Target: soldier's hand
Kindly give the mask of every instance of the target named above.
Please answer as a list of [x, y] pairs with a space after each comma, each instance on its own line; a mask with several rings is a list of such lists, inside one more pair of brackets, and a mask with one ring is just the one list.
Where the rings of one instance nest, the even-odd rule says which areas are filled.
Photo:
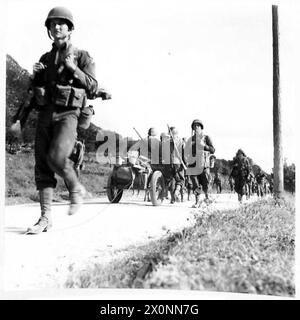
[[107, 92], [104, 92], [101, 96], [102, 100], [108, 100], [112, 98], [111, 94]]
[[75, 60], [75, 56], [74, 54], [70, 54], [66, 56], [65, 61], [65, 65], [70, 71], [74, 72], [77, 66], [76, 67]]
[[10, 132], [15, 136], [17, 137], [21, 136], [21, 127], [20, 120], [17, 120], [16, 122], [12, 124], [10, 128]]
[[47, 67], [41, 62], [37, 62], [39, 63], [35, 63], [33, 66], [33, 73], [39, 72]]

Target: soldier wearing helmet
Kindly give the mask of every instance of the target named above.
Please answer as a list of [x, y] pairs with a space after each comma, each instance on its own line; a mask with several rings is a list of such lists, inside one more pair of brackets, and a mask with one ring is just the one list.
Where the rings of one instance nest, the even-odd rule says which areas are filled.
[[169, 127], [169, 134], [162, 134], [163, 136], [161, 143], [161, 149], [160, 153], [161, 155], [161, 159], [160, 163], [162, 164], [161, 169], [167, 182], [168, 188], [171, 194], [171, 203], [175, 203], [175, 201], [180, 201], [180, 197], [184, 183], [184, 171], [183, 167], [181, 163], [182, 156], [183, 142], [179, 135], [178, 129], [175, 127]]
[[190, 176], [190, 180], [192, 183], [196, 201], [193, 207], [198, 207], [200, 203], [200, 194], [202, 189], [205, 195], [205, 201], [209, 202], [208, 190], [210, 181], [211, 180], [210, 173], [210, 165], [209, 156], [215, 153], [215, 149], [212, 142], [211, 138], [203, 132], [204, 126], [202, 121], [198, 119], [194, 119], [191, 125], [192, 131], [192, 136], [188, 139], [184, 148], [184, 153], [185, 161], [187, 164], [186, 176]]
[[157, 130], [155, 127], [150, 127], [152, 128], [149, 128], [147, 133], [147, 137], [140, 140], [130, 149], [134, 150], [138, 150], [140, 155], [145, 157], [149, 159], [152, 166], [153, 165], [158, 165], [160, 161], [160, 145], [161, 141]]
[[57, 183], [55, 176], [56, 173], [65, 180], [69, 190], [70, 200], [69, 215], [76, 213], [80, 207], [82, 200], [81, 192], [82, 188], [75, 171], [69, 158], [71, 154], [76, 140], [78, 120], [81, 110], [86, 104], [87, 99], [95, 99], [98, 87], [95, 72], [95, 64], [87, 51], [75, 48], [70, 40], [75, 25], [72, 13], [69, 9], [62, 7], [56, 7], [51, 9], [45, 21], [48, 35], [53, 42], [51, 50], [42, 55], [39, 61], [33, 65], [32, 85], [38, 106], [38, 116], [35, 145], [35, 181], [40, 198], [41, 216], [37, 223], [28, 229], [28, 234], [36, 234], [50, 229], [52, 225], [51, 218], [51, 206], [54, 189]]
[[259, 197], [263, 197], [265, 193], [265, 183], [266, 185], [267, 177], [265, 173], [264, 173], [260, 167], [259, 166], [256, 174], [255, 177], [257, 184], [257, 196]]
[[249, 161], [245, 153], [242, 149], [238, 149], [234, 158], [233, 159], [232, 171], [229, 177], [234, 179], [234, 188], [238, 195], [238, 199], [241, 203], [242, 201], [243, 195], [246, 195], [248, 198], [250, 194], [250, 190], [248, 182], [250, 178], [250, 174], [251, 168]]

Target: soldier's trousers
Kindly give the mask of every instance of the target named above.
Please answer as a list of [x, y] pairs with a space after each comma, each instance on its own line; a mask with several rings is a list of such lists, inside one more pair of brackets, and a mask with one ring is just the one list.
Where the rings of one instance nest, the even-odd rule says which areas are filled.
[[170, 189], [171, 193], [174, 193], [176, 189], [182, 190], [181, 189], [183, 188], [184, 184], [184, 170], [181, 164], [173, 164], [171, 165], [172, 171], [172, 178], [170, 182]]
[[242, 195], [246, 194], [246, 191], [247, 183], [245, 178], [241, 176], [239, 176], [235, 178], [234, 188], [236, 193], [240, 194], [238, 195]]
[[73, 164], [69, 158], [72, 152], [77, 135], [77, 131], [78, 117], [80, 113], [79, 109], [72, 110], [68, 113], [58, 109], [58, 107], [52, 106], [48, 106], [44, 109], [39, 111], [36, 131], [35, 144], [35, 180], [38, 191], [39, 190], [49, 187], [55, 188], [57, 183], [55, 176], [55, 173], [62, 177], [68, 187], [69, 191], [77, 191], [79, 184], [77, 176], [73, 168]]
[[201, 192], [201, 186], [202, 188], [204, 193], [207, 194], [208, 192], [208, 188], [210, 180], [210, 172], [208, 168], [207, 168], [203, 170], [203, 172], [199, 175], [194, 175], [190, 176], [191, 181], [193, 186], [193, 191], [195, 195], [199, 195]]

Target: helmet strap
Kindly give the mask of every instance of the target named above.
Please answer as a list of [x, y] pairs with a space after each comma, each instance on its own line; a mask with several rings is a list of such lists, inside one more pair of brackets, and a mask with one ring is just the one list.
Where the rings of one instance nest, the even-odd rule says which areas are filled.
[[49, 38], [53, 41], [54, 41], [54, 39], [51, 35], [50, 31], [47, 27], [47, 33]]

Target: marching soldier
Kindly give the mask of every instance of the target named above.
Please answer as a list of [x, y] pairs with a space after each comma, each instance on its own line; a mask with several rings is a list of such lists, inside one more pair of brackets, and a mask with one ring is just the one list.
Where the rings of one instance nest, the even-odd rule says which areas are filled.
[[257, 196], [259, 197], [263, 197], [265, 193], [265, 183], [267, 178], [265, 173], [260, 169], [262, 168], [258, 168], [258, 171], [256, 175], [255, 176], [257, 183]]
[[248, 181], [251, 168], [250, 165], [249, 161], [246, 155], [242, 149], [239, 149], [236, 154], [236, 155], [233, 160], [233, 166], [232, 171], [229, 177], [233, 177], [234, 181], [234, 188], [235, 190], [238, 194], [238, 199], [241, 203], [242, 199], [242, 196], [248, 194]]
[[71, 42], [71, 36], [74, 29], [74, 22], [72, 14], [66, 7], [56, 7], [49, 11], [45, 24], [49, 38], [53, 41], [51, 50], [41, 56], [40, 61], [33, 65], [33, 88], [38, 109], [38, 117], [35, 144], [35, 180], [40, 199], [41, 215], [37, 223], [28, 229], [27, 233], [34, 234], [49, 230], [52, 226], [51, 207], [53, 192], [57, 182], [55, 174], [61, 176], [69, 187], [70, 206], [67, 214], [72, 215], [78, 211], [82, 202], [81, 189], [82, 189], [69, 157], [71, 154], [76, 140], [78, 120], [81, 112], [81, 108], [85, 106], [87, 99], [92, 99], [96, 97], [98, 85], [95, 74], [95, 64], [88, 52], [74, 47]]
[[180, 201], [182, 197], [182, 193], [185, 179], [184, 178], [184, 170], [183, 166], [181, 162], [182, 161], [183, 147], [183, 142], [181, 138], [179, 137], [177, 128], [175, 127], [170, 127], [170, 133], [172, 134], [172, 138], [170, 146], [171, 161], [172, 171], [172, 175], [171, 198], [171, 203], [178, 202]]
[[209, 155], [215, 153], [215, 149], [213, 145], [212, 141], [209, 136], [203, 133], [204, 126], [201, 120], [195, 119], [191, 125], [192, 131], [192, 135], [187, 141], [184, 149], [184, 153], [185, 161], [187, 165], [187, 169], [186, 174], [190, 176], [196, 201], [193, 207], [199, 206], [199, 202], [200, 198], [201, 188], [205, 194], [205, 201], [209, 203], [208, 190], [210, 179], [210, 166]]
[[216, 172], [214, 178], [213, 185], [217, 186], [216, 187], [217, 193], [221, 193], [222, 191], [222, 185], [221, 180], [219, 176], [218, 172]]
[[252, 196], [254, 194], [255, 190], [255, 176], [252, 170], [251, 169], [248, 177], [248, 184], [249, 192], [249, 196]]
[[[160, 161], [161, 161], [160, 157], [161, 141], [157, 131], [155, 127], [150, 127], [148, 131], [147, 137], [142, 139], [142, 138], [132, 146], [131, 150], [134, 151], [138, 151], [139, 155], [144, 157], [150, 160], [150, 165], [152, 170], [154, 170], [158, 168], [160, 168]], [[150, 201], [150, 197], [149, 190], [147, 189], [145, 193], [144, 201]], [[149, 188], [149, 184], [152, 174], [152, 172], [148, 177], [148, 182], [147, 187], [148, 189]]]

